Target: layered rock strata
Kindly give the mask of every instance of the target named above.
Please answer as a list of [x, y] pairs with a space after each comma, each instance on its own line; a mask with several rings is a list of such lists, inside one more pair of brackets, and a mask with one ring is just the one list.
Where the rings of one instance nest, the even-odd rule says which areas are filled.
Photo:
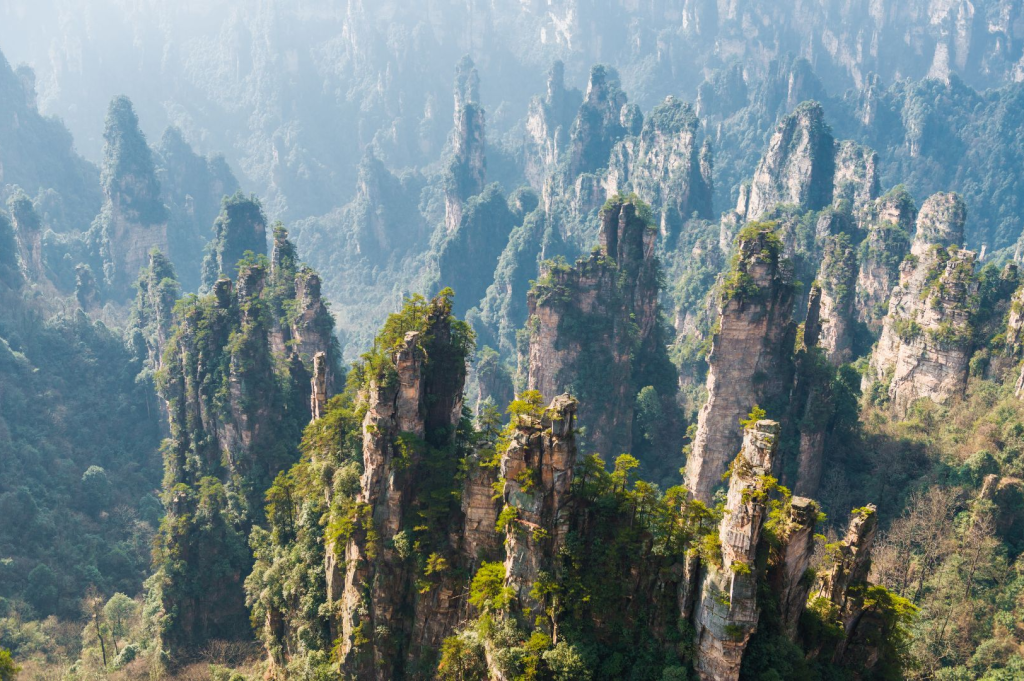
[[417, 525], [415, 512], [423, 479], [419, 472], [429, 448], [449, 447], [460, 416], [466, 369], [464, 360], [448, 365], [443, 358], [451, 354], [453, 345], [449, 308], [441, 298], [432, 302], [425, 332], [408, 331], [391, 356], [395, 376], [385, 373], [372, 377], [363, 397], [366, 412], [362, 422], [363, 472], [356, 500], [358, 523], [344, 549], [344, 584], [333, 583], [328, 596], [336, 602], [341, 635], [340, 652], [343, 668], [360, 678], [391, 679], [402, 675], [407, 661], [420, 647], [437, 648], [450, 627], [459, 602], [453, 586], [443, 580], [425, 595], [414, 588], [416, 569], [403, 552]]
[[778, 530], [782, 544], [777, 563], [768, 576], [779, 603], [779, 615], [786, 634], [792, 639], [796, 638], [799, 619], [805, 608], [812, 583], [805, 576], [814, 553], [814, 532], [820, 510], [817, 503], [805, 497], [795, 496], [791, 498], [785, 525]]

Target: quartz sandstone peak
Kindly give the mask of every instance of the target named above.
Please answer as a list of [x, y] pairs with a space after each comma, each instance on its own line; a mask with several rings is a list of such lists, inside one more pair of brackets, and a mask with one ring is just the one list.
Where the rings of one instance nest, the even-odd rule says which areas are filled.
[[966, 387], [972, 337], [971, 319], [978, 282], [975, 273], [975, 253], [957, 248], [963, 237], [965, 210], [962, 200], [956, 194], [936, 194], [925, 202], [918, 216], [918, 229], [907, 259], [900, 266], [900, 284], [893, 289], [880, 338], [871, 357], [872, 374], [864, 380], [868, 388], [871, 379], [881, 382], [898, 415], [905, 415], [914, 399], [926, 397], [940, 403], [963, 393]]
[[630, 188], [651, 205], [660, 208], [659, 227], [663, 237], [674, 241], [685, 223], [693, 215], [705, 219], [712, 218], [712, 155], [709, 142], [699, 140], [699, 122], [690, 105], [670, 96], [651, 111], [644, 121], [640, 135], [625, 137], [612, 151], [605, 183], [607, 192], [614, 194]]
[[529, 416], [519, 417], [507, 449], [501, 458], [501, 476], [504, 481], [503, 496], [505, 507], [515, 509], [515, 518], [509, 525], [505, 537], [506, 559], [506, 584], [512, 588], [521, 604], [536, 609], [538, 605], [530, 592], [543, 571], [554, 572], [560, 549], [565, 542], [569, 529], [570, 493], [577, 456], [574, 433], [577, 402], [566, 393], [555, 397], [539, 419]]
[[697, 649], [696, 668], [702, 681], [733, 681], [738, 679], [743, 653], [750, 638], [756, 630], [760, 612], [757, 597], [756, 555], [763, 525], [767, 515], [767, 480], [771, 472], [780, 431], [779, 423], [762, 419], [746, 428], [741, 449], [733, 464], [724, 513], [719, 528], [721, 543], [721, 564], [708, 566], [701, 584], [700, 599], [695, 616]]
[[805, 102], [779, 123], [757, 168], [746, 197], [742, 197], [736, 212], [743, 218], [754, 221], [778, 204], [797, 204], [812, 210], [820, 209], [832, 203], [835, 168], [835, 141], [827, 124], [821, 106], [815, 102]]
[[[611, 203], [602, 214], [600, 245], [588, 258], [578, 260], [573, 268], [563, 264], [547, 263], [528, 297], [528, 320], [529, 345], [519, 362], [529, 390], [537, 390], [549, 400], [574, 384], [581, 399], [580, 419], [588, 428], [590, 446], [607, 457], [631, 450], [635, 394], [631, 393], [633, 370], [632, 343], [642, 347], [655, 328], [658, 312], [657, 260], [654, 245], [657, 234], [639, 214], [632, 201], [623, 200]], [[598, 377], [592, 368], [596, 361], [602, 366]]]
[[755, 224], [741, 232], [732, 270], [724, 281], [719, 310], [719, 320], [708, 359], [707, 400], [699, 412], [696, 432], [686, 466], [686, 486], [697, 499], [707, 502], [743, 438], [739, 423], [755, 404], [764, 404], [781, 395], [789, 388], [790, 374], [788, 348], [792, 347], [794, 329], [792, 323], [793, 295], [788, 272], [780, 254], [781, 246], [769, 225], [760, 227]]

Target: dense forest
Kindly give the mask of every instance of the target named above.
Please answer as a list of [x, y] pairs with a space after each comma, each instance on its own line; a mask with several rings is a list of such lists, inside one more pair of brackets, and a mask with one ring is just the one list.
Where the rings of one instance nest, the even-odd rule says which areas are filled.
[[683, 0], [523, 3], [267, 2], [29, 4], [15, 0], [0, 7], [0, 586], [0, 679], [548, 679], [711, 680], [1014, 679], [1024, 675], [1024, 275], [1024, 6], [1019, 1], [735, 3]]

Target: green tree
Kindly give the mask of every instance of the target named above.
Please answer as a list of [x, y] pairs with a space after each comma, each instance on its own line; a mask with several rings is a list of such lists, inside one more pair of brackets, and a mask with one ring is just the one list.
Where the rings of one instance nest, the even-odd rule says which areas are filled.
[[130, 623], [137, 611], [137, 605], [134, 600], [122, 593], [117, 593], [108, 600], [103, 609], [103, 613], [110, 631], [115, 654], [119, 654], [118, 641], [128, 635]]
[[17, 676], [21, 670], [20, 666], [16, 665], [9, 650], [0, 648], [0, 681], [13, 681]]

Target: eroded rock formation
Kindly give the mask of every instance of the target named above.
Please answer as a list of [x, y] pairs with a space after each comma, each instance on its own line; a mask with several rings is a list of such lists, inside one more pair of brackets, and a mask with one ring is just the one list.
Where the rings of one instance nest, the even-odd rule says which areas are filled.
[[821, 287], [820, 310], [820, 330], [817, 343], [832, 364], [837, 366], [853, 360], [853, 326], [855, 322], [854, 302], [856, 295], [857, 264], [856, 252], [847, 235], [841, 234], [825, 238], [823, 257], [817, 280]]
[[639, 137], [625, 137], [612, 151], [606, 182], [608, 192], [612, 194], [630, 189], [650, 204], [660, 209], [659, 228], [663, 237], [673, 243], [685, 221], [694, 216], [704, 219], [712, 218], [712, 157], [708, 141], [701, 143], [698, 135], [699, 123], [691, 107], [670, 96], [645, 118]]
[[141, 130], [133, 106], [128, 98], [121, 96], [113, 99], [108, 111], [104, 136], [104, 160], [101, 178], [105, 199], [103, 207], [92, 228], [100, 237], [105, 279], [110, 297], [116, 300], [124, 300], [130, 296], [131, 286], [141, 269], [147, 265], [150, 251], [155, 248], [165, 253], [169, 252], [167, 211], [160, 199], [160, 186], [156, 175], [151, 151]]
[[780, 430], [775, 421], [762, 420], [750, 425], [744, 432], [743, 444], [733, 464], [724, 516], [718, 529], [721, 542], [721, 564], [707, 566], [695, 615], [697, 655], [695, 668], [703, 681], [728, 681], [738, 679], [743, 652], [752, 634], [756, 631], [759, 614], [755, 560], [763, 523], [767, 514], [767, 496], [766, 477], [770, 475]]
[[782, 120], [771, 138], [747, 192], [742, 194], [736, 211], [742, 220], [756, 220], [777, 204], [797, 204], [815, 211], [826, 206], [833, 201], [833, 186], [836, 163], [835, 142], [820, 106], [814, 102], [806, 102]]
[[778, 562], [768, 574], [769, 582], [778, 598], [780, 618], [786, 633], [791, 639], [795, 638], [800, 617], [806, 606], [808, 594], [812, 585], [806, 574], [814, 553], [814, 532], [820, 511], [817, 503], [805, 497], [793, 496], [791, 500], [785, 523], [777, 529], [782, 545]]
[[529, 345], [526, 357], [521, 357], [521, 370], [526, 373], [527, 387], [550, 399], [570, 388], [582, 403], [581, 420], [588, 428], [590, 445], [607, 456], [631, 450], [634, 402], [633, 361], [629, 347], [643, 346], [654, 330], [658, 317], [657, 294], [657, 260], [654, 253], [655, 232], [639, 214], [633, 202], [619, 200], [603, 212], [599, 248], [573, 266], [549, 264], [528, 296]]
[[358, 521], [344, 549], [344, 581], [330, 597], [336, 599], [342, 639], [339, 649], [344, 669], [362, 678], [391, 679], [401, 675], [410, 656], [415, 657], [420, 646], [436, 649], [451, 626], [449, 619], [458, 604], [457, 593], [443, 580], [426, 594], [414, 588], [416, 568], [407, 558], [418, 522], [416, 511], [429, 499], [429, 476], [425, 461], [433, 452], [450, 448], [460, 416], [466, 366], [453, 341], [449, 300], [436, 298], [430, 305], [424, 332], [408, 331], [390, 356], [394, 374], [387, 371], [372, 376], [365, 390], [365, 415], [362, 422], [363, 472], [356, 500]]
[[248, 251], [256, 255], [267, 255], [267, 224], [260, 203], [254, 196], [247, 197], [239, 193], [229, 197], [224, 197], [221, 212], [214, 224], [215, 236], [202, 267], [202, 276], [205, 287], [209, 288], [222, 275], [232, 278], [238, 273], [238, 265]]
[[740, 234], [737, 246], [738, 252], [731, 271], [726, 277], [719, 309], [719, 323], [708, 358], [707, 399], [698, 416], [697, 431], [686, 463], [686, 485], [692, 495], [707, 502], [743, 438], [738, 420], [745, 418], [755, 404], [767, 405], [788, 390], [791, 374], [788, 349], [792, 347], [792, 324], [793, 294], [788, 271], [781, 257], [781, 244], [770, 229], [753, 225]]
[[913, 401], [924, 396], [941, 403], [965, 390], [972, 337], [971, 325], [972, 301], [978, 286], [974, 271], [975, 253], [958, 248], [963, 238], [965, 210], [962, 200], [954, 194], [935, 194], [925, 202], [918, 217], [918, 227], [909, 258], [900, 267], [900, 284], [893, 290], [880, 338], [871, 359], [872, 377], [884, 386], [897, 414], [904, 415]]
[[540, 606], [529, 592], [544, 570], [553, 575], [559, 551], [569, 530], [570, 494], [576, 457], [574, 430], [577, 401], [566, 394], [555, 397], [539, 419], [528, 416], [520, 417], [507, 450], [502, 454], [501, 475], [504, 480], [503, 504], [516, 516], [510, 521], [505, 537], [505, 562], [506, 584], [513, 589], [521, 607], [540, 611]]
[[897, 187], [862, 209], [859, 221], [866, 234], [863, 250], [864, 257], [860, 260], [856, 288], [856, 304], [858, 319], [867, 323], [875, 329], [880, 329], [880, 323], [887, 311], [889, 296], [899, 280], [900, 265], [909, 250], [917, 212], [913, 199], [905, 189]]
[[445, 175], [445, 222], [448, 232], [456, 230], [462, 221], [463, 205], [466, 200], [483, 191], [486, 171], [484, 111], [478, 100], [479, 80], [472, 62], [461, 64], [456, 77], [455, 98], [455, 116], [451, 155]]
[[570, 137], [570, 128], [582, 102], [582, 95], [577, 88], [566, 88], [564, 80], [564, 65], [557, 60], [549, 71], [545, 98], [534, 97], [530, 104], [526, 121], [524, 173], [528, 182], [536, 191], [541, 191], [548, 176], [560, 157], [566, 152]]

